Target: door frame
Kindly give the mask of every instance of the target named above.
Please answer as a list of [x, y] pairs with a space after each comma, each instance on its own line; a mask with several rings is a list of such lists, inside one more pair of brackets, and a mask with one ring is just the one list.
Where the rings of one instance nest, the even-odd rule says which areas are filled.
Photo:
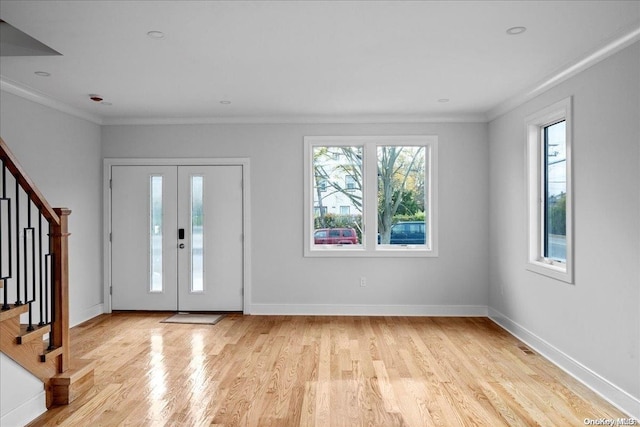
[[243, 279], [243, 314], [251, 314], [251, 223], [250, 216], [251, 210], [250, 199], [250, 158], [104, 158], [103, 163], [103, 271], [104, 313], [112, 313], [112, 307], [111, 294], [112, 278], [111, 274], [112, 264], [111, 243], [110, 238], [112, 229], [111, 210], [111, 188], [112, 166], [227, 166], [231, 165], [242, 166], [243, 194], [242, 198], [243, 206], [243, 269], [242, 273]]

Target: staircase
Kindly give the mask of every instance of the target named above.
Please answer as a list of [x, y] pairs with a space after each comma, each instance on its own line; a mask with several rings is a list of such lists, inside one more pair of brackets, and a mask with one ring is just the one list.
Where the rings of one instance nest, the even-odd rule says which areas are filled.
[[78, 396], [93, 387], [94, 361], [70, 358], [68, 291], [68, 217], [71, 211], [65, 208], [52, 208], [25, 173], [1, 137], [0, 139], [0, 351], [9, 357], [43, 382], [46, 392], [46, 407], [69, 404]]

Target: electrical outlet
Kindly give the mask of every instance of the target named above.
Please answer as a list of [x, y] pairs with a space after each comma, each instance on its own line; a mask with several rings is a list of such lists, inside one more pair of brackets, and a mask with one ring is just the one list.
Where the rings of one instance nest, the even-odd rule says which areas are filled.
[[366, 279], [365, 277], [361, 277], [360, 280], [360, 285], [361, 287], [365, 287], [367, 286], [366, 283]]

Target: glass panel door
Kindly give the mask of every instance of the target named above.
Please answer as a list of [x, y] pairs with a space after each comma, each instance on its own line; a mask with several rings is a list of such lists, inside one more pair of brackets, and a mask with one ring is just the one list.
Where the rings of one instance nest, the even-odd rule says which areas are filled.
[[111, 221], [111, 262], [112, 310], [175, 310], [177, 306], [177, 247], [178, 243], [176, 230], [177, 216], [176, 196], [177, 192], [177, 166], [112, 166]]
[[127, 310], [239, 311], [243, 309], [243, 279], [244, 259], [242, 166], [136, 166], [116, 165], [112, 167], [111, 214], [111, 262], [112, 310]]
[[178, 166], [178, 227], [189, 230], [183, 242], [185, 247], [178, 250], [178, 309], [182, 311], [210, 311], [221, 310], [228, 311], [243, 310], [243, 207], [242, 166], [233, 166]]

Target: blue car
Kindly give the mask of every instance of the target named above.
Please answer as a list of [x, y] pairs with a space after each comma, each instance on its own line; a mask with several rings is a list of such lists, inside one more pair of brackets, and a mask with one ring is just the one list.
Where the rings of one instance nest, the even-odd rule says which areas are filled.
[[393, 225], [392, 226], [390, 236], [390, 244], [395, 245], [423, 245], [426, 243], [425, 230], [425, 222], [421, 221], [411, 221], [407, 222], [399, 222]]

